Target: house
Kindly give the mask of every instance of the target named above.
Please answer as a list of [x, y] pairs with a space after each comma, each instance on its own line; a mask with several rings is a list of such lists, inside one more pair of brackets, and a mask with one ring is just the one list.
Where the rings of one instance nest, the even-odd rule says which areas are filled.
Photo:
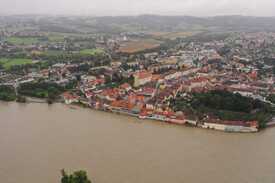
[[120, 84], [119, 89], [120, 89], [127, 92], [131, 90], [132, 88], [130, 84], [126, 83], [125, 83], [121, 85]]
[[169, 80], [178, 78], [182, 76], [182, 72], [175, 72], [173, 71], [169, 73], [164, 77], [165, 80]]
[[121, 66], [122, 64], [122, 63], [118, 61], [115, 61], [111, 63], [111, 66], [117, 68]]
[[138, 87], [144, 85], [149, 82], [151, 82], [152, 78], [152, 73], [145, 71], [140, 71], [138, 72], [133, 75], [134, 77], [134, 87]]
[[93, 92], [89, 91], [85, 91], [85, 94], [86, 98], [90, 99], [92, 97], [95, 95]]
[[112, 109], [119, 110], [124, 110], [129, 111], [133, 109], [134, 107], [135, 106], [127, 101], [123, 100], [114, 100], [116, 101], [112, 101], [112, 104], [111, 102], [110, 107], [111, 111]]
[[212, 118], [212, 120], [208, 122], [204, 122], [203, 126], [201, 127], [205, 128], [219, 130], [229, 132], [257, 132], [259, 126], [257, 121], [231, 121], [213, 120]]
[[156, 89], [151, 87], [144, 87], [137, 93], [140, 95], [150, 97], [154, 97], [156, 93]]
[[187, 124], [195, 126], [197, 126], [197, 123], [199, 123], [195, 120], [191, 119], [187, 119], [185, 120]]
[[99, 99], [104, 99], [110, 101], [116, 101], [119, 96], [120, 96], [119, 91], [119, 89], [115, 88], [111, 89], [113, 88], [108, 88], [104, 90], [98, 94], [97, 93], [97, 97], [101, 98]]
[[48, 69], [44, 69], [40, 71], [40, 75], [41, 74], [43, 78], [48, 78], [49, 76], [49, 70]]
[[206, 86], [209, 82], [209, 80], [207, 78], [203, 77], [196, 77], [198, 78], [194, 78], [188, 81], [187, 84], [189, 85], [188, 89], [190, 93], [191, 92], [193, 88], [202, 88]]
[[70, 104], [75, 102], [79, 102], [79, 96], [76, 96], [68, 92], [64, 92], [66, 93], [63, 93], [63, 98], [66, 104]]
[[154, 107], [156, 103], [156, 99], [154, 98], [152, 98], [146, 102], [145, 107], [146, 110], [154, 110], [155, 107]]
[[142, 105], [144, 105], [144, 96], [142, 96], [134, 94], [130, 94], [128, 97], [128, 102], [132, 104], [138, 104], [138, 103]]

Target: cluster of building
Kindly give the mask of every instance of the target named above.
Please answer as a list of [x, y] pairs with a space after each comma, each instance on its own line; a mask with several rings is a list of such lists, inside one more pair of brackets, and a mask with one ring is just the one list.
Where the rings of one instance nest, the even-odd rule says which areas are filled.
[[[184, 111], [174, 111], [170, 104], [171, 100], [176, 98], [179, 95], [188, 96], [195, 92], [206, 92], [212, 90], [226, 90], [266, 102], [271, 102], [266, 100], [266, 96], [270, 94], [275, 94], [273, 67], [265, 58], [275, 59], [274, 52], [268, 52], [270, 45], [275, 43], [275, 35], [270, 33], [254, 33], [252, 34], [240, 34], [233, 36], [221, 41], [179, 43], [170, 49], [162, 52], [143, 53], [142, 56], [135, 57], [129, 61], [122, 56], [120, 60], [113, 61], [110, 65], [90, 69], [89, 72], [79, 72], [80, 65], [67, 63], [61, 64], [56, 64], [47, 69], [29, 73], [24, 76], [24, 80], [17, 79], [16, 81], [25, 82], [42, 78], [48, 81], [63, 85], [73, 80], [78, 80], [77, 88], [62, 95], [66, 104], [70, 104], [76, 102], [81, 102], [95, 109], [131, 115], [144, 119], [152, 119], [181, 125], [188, 124], [201, 127], [226, 131], [243, 132], [254, 132], [258, 130], [258, 121], [224, 121], [215, 119], [211, 119], [204, 121], [200, 121], [195, 117], [190, 115]], [[6, 76], [2, 73], [0, 80]]]

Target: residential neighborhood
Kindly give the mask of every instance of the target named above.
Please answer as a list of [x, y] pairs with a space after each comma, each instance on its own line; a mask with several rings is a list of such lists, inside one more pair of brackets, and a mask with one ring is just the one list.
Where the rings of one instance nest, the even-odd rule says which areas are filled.
[[[43, 98], [48, 97], [50, 102], [63, 101], [67, 104], [82, 104], [94, 109], [129, 115], [144, 119], [157, 120], [175, 124], [201, 127], [232, 132], [257, 132], [261, 123], [257, 118], [245, 121], [241, 119], [228, 120], [206, 113], [202, 116], [198, 115], [189, 102], [185, 104], [191, 106], [180, 109], [174, 106], [176, 100], [188, 101], [192, 100], [193, 95], [197, 93], [207, 93], [213, 91], [226, 91], [242, 97], [248, 98], [274, 106], [275, 87], [274, 83], [275, 65], [274, 67], [275, 54], [273, 50], [275, 42], [275, 33], [262, 32], [254, 33], [235, 33], [222, 40], [201, 41], [197, 40], [186, 41], [182, 40], [174, 41], [173, 46], [168, 49], [155, 49], [137, 53], [124, 54], [119, 51], [118, 46], [131, 39], [131, 35], [114, 35], [110, 38], [94, 37], [94, 50], [102, 50], [98, 55], [79, 57], [83, 62], [76, 62], [74, 55], [44, 65], [43, 57], [36, 56], [37, 60], [32, 60], [32, 64], [20, 67], [16, 66], [0, 69], [0, 86], [11, 86], [19, 95]], [[78, 49], [73, 47], [69, 48], [66, 42], [62, 46], [58, 43], [48, 45], [42, 42], [37, 44], [16, 46], [2, 39], [1, 43], [0, 52], [12, 52], [17, 49], [29, 50], [33, 53], [53, 49], [59, 50]], [[48, 91], [43, 93], [43, 89], [33, 94], [27, 88], [34, 83], [38, 83], [37, 87], [41, 87], [41, 83], [47, 84], [55, 91]], [[30, 36], [46, 36], [33, 32], [7, 33], [2, 31], [3, 35]], [[269, 120], [273, 117], [269, 115], [263, 120]], [[254, 108], [252, 112], [260, 109]], [[49, 57], [49, 62], [54, 57]]]

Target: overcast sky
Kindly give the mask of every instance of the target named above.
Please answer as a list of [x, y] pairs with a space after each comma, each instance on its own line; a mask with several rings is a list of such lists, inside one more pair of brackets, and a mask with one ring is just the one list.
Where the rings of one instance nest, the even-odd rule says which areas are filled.
[[95, 15], [99, 16], [104, 15], [127, 15], [150, 14], [179, 15], [207, 16], [224, 15], [237, 15], [264, 16], [275, 16], [275, 0], [0, 0], [0, 14], [67, 14], [90, 15]]

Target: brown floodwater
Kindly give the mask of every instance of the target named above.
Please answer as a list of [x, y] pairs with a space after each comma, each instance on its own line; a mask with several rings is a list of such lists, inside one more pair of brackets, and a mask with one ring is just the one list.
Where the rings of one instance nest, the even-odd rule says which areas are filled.
[[94, 183], [207, 183], [275, 183], [275, 128], [271, 128], [256, 134], [232, 134], [208, 130], [166, 124], [154, 121], [142, 121], [135, 118], [85, 109], [80, 108], [76, 109], [60, 104], [49, 106], [45, 104], [32, 104], [0, 103], [0, 182], [7, 183], [60, 183], [60, 170], [64, 168], [70, 171], [81, 169], [86, 170]]

